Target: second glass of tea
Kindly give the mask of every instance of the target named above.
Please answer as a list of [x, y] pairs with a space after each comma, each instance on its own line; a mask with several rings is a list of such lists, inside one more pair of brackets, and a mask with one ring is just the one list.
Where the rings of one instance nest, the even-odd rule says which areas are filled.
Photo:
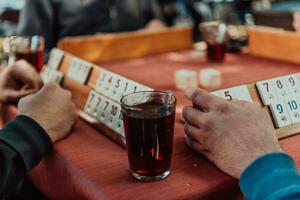
[[121, 103], [124, 125], [130, 170], [132, 176], [141, 181], [152, 181], [164, 179], [170, 174], [170, 168], [171, 164], [173, 140], [175, 116], [176, 104], [176, 97], [170, 92], [148, 91], [143, 92], [139, 92], [126, 95], [121, 99]]
[[211, 22], [205, 22], [200, 24], [200, 28], [203, 36], [203, 38], [207, 45], [207, 57], [208, 61], [213, 62], [223, 62], [225, 58], [226, 54], [227, 42], [227, 27], [225, 24], [215, 21]]
[[41, 36], [18, 36], [11, 39], [11, 50], [14, 56], [16, 61], [19, 60], [23, 59], [25, 60], [34, 66], [38, 72], [40, 72], [43, 66], [44, 62], [43, 56], [44, 46], [44, 38]]

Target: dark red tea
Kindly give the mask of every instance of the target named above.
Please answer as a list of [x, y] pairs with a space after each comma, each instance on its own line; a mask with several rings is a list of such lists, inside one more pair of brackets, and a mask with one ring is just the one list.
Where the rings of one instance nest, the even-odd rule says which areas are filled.
[[225, 57], [226, 49], [226, 44], [224, 43], [219, 43], [209, 44], [208, 42], [207, 47], [207, 58], [209, 61], [216, 62], [220, 62], [224, 61]]
[[15, 52], [16, 61], [17, 60], [25, 59], [23, 60], [25, 60], [34, 66], [38, 72], [40, 72], [43, 66], [43, 52], [41, 51], [31, 51], [27, 50], [29, 51], [25, 51], [19, 52], [20, 51]]
[[[134, 116], [134, 112], [131, 116], [124, 114], [124, 124], [126, 136], [128, 155], [130, 167], [134, 172], [141, 176], [147, 176], [151, 177], [155, 176], [160, 175], [170, 170], [173, 140], [173, 135], [175, 115], [175, 111], [171, 112], [166, 110], [167, 109], [162, 109], [161, 114], [153, 114], [145, 112], [144, 115], [146, 116]], [[147, 107], [159, 106], [163, 107], [162, 103], [155, 102], [141, 104], [134, 107], [147, 110]]]

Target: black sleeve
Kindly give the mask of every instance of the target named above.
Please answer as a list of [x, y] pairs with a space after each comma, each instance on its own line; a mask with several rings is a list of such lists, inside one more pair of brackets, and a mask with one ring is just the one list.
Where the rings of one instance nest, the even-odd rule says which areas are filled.
[[38, 164], [44, 156], [52, 150], [52, 143], [49, 137], [43, 128], [35, 121], [29, 117], [22, 115], [18, 115], [16, 119], [6, 125], [0, 132], [0, 198], [9, 198], [17, 193], [21, 186], [24, 178], [32, 168]]
[[20, 35], [32, 36], [33, 35], [40, 35], [45, 37], [46, 49], [51, 49], [56, 45], [57, 41], [57, 37], [55, 13], [54, 4], [51, 0], [25, 0], [25, 5], [21, 13], [19, 18], [19, 22], [17, 30], [17, 34]]

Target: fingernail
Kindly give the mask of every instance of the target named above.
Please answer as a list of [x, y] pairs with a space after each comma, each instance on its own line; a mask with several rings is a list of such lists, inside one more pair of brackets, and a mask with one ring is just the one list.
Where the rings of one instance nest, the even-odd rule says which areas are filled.
[[190, 87], [186, 89], [185, 92], [185, 96], [189, 98], [191, 98], [196, 89], [192, 87]]

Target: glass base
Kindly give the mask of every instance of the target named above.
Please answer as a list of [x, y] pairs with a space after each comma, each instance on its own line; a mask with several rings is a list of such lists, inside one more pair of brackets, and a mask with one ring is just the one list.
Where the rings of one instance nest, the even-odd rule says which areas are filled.
[[156, 181], [164, 179], [169, 176], [170, 172], [171, 171], [167, 171], [160, 175], [152, 176], [144, 176], [140, 175], [135, 172], [131, 170], [131, 172], [130, 172], [133, 177], [140, 181], [146, 182], [155, 181]]

